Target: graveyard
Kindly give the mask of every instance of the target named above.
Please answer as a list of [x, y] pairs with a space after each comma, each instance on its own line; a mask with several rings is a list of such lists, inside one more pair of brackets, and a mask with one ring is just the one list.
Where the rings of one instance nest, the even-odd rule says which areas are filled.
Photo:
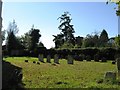
[[[120, 87], [120, 86], [117, 80], [116, 81], [108, 82], [104, 81], [105, 73], [108, 71], [112, 71], [117, 72], [117, 68], [116, 64], [112, 64], [112, 61], [102, 62], [95, 62], [94, 60], [88, 61], [85, 60], [81, 61], [72, 61], [75, 62], [71, 64], [71, 60], [68, 64], [68, 61], [65, 59], [59, 59], [59, 63], [54, 61], [54, 59], [50, 59], [50, 56], [48, 56], [49, 62], [46, 61], [48, 61], [45, 57], [42, 62], [41, 60], [40, 62], [38, 58], [30, 57], [8, 57], [4, 58], [4, 61], [9, 62], [14, 65], [19, 67], [22, 68], [23, 77], [22, 80], [23, 85], [24, 83], [24, 88], [91, 88], [89, 89], [94, 88], [94, 89], [101, 88], [115, 88], [119, 89]], [[55, 58], [57, 58], [57, 55], [55, 55]], [[71, 58], [71, 57], [72, 56], [68, 57]], [[39, 65], [38, 63], [39, 61]]]

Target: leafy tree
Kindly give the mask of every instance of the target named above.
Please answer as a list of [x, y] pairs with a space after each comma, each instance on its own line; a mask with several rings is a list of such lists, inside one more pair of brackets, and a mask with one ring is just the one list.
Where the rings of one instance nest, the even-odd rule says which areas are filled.
[[19, 29], [18, 31], [17, 24], [16, 25], [15, 20], [12, 21], [14, 22], [10, 22], [10, 23], [7, 30], [7, 34], [8, 34], [6, 43], [7, 47], [7, 49], [10, 55], [11, 50], [18, 50], [22, 48], [23, 48], [21, 44], [15, 35], [17, 32], [18, 34]]
[[32, 28], [31, 31], [30, 35], [31, 37], [31, 48], [29, 49], [34, 50], [36, 48], [39, 42], [39, 38], [41, 37], [41, 34], [39, 34], [40, 30], [38, 29], [36, 29]]
[[1, 31], [2, 39], [2, 44], [5, 39], [5, 35], [6, 31], [4, 30], [5, 31]]
[[[105, 3], [108, 4], [109, 2], [116, 3], [116, 4], [118, 7], [117, 6], [118, 9], [116, 11], [116, 15], [119, 16], [120, 16], [120, 0], [110, 0]], [[116, 9], [116, 8], [115, 7], [115, 9]]]
[[53, 40], [55, 43], [55, 47], [57, 48], [61, 47], [64, 43], [69, 45], [70, 44], [75, 45], [75, 38], [73, 33], [75, 33], [73, 26], [73, 25], [70, 24], [70, 23], [72, 19], [71, 20], [69, 12], [64, 12], [64, 14], [60, 15], [62, 16], [57, 19], [60, 19], [60, 24], [58, 28], [60, 31], [61, 29], [61, 33], [59, 34], [56, 35], [58, 36], [54, 35], [53, 34], [54, 38]]
[[116, 46], [120, 47], [120, 35], [119, 35], [115, 37], [115, 40]]
[[61, 32], [59, 35], [58, 33], [56, 37], [56, 35], [53, 35], [54, 39], [53, 40], [55, 43], [55, 48], [57, 48], [61, 47], [64, 43], [64, 36]]
[[19, 40], [24, 47], [25, 49], [29, 50], [31, 45], [31, 38], [29, 34], [29, 32], [25, 33], [25, 34], [20, 36], [19, 39]]
[[83, 39], [84, 38], [79, 36], [75, 38], [75, 42], [76, 46], [74, 47], [80, 48], [82, 45]]
[[105, 46], [107, 44], [109, 37], [108, 39], [108, 34], [104, 28], [100, 35], [100, 44], [101, 46]]
[[42, 42], [39, 42], [39, 40], [41, 36], [41, 34], [39, 34], [40, 30], [38, 29], [34, 29], [36, 28], [32, 27], [31, 30], [30, 30], [26, 33], [20, 37], [20, 40], [22, 44], [25, 48], [25, 49], [29, 50], [33, 50], [39, 46], [44, 46]]

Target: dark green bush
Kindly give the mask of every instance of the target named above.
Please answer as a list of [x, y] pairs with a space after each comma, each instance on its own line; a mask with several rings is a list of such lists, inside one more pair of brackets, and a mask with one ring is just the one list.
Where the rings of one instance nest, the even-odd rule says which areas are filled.
[[102, 57], [101, 60], [101, 62], [107, 62], [107, 59], [104, 57]]
[[94, 56], [94, 61], [99, 62], [99, 56], [100, 55], [96, 54]]
[[86, 56], [86, 61], [91, 61], [91, 56], [89, 55]]

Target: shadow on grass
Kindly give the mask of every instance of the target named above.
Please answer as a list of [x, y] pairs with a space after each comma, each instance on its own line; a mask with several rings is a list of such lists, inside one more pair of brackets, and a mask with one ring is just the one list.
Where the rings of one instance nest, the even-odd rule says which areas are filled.
[[11, 64], [12, 63], [7, 62], [3, 60], [2, 61], [2, 90], [9, 90], [7, 89], [12, 90], [26, 90], [24, 88], [24, 84], [22, 83], [22, 79], [23, 75], [22, 72], [22, 68], [19, 67]]

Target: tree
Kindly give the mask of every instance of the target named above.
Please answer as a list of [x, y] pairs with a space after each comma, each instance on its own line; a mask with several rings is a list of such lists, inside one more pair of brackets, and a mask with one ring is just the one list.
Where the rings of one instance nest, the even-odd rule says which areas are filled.
[[16, 34], [17, 34], [19, 30], [18, 31], [17, 23], [16, 25], [15, 20], [12, 21], [14, 22], [10, 22], [10, 23], [7, 30], [7, 35], [8, 33], [7, 39], [6, 46], [7, 44], [7, 49], [9, 53], [10, 54], [12, 50], [21, 50], [19, 49], [23, 48], [21, 44], [15, 35]]
[[53, 35], [54, 37], [53, 41], [55, 42], [55, 47], [58, 48], [62, 46], [64, 44], [71, 45], [69, 44], [75, 45], [75, 38], [73, 33], [75, 33], [73, 26], [73, 25], [70, 24], [70, 23], [72, 19], [71, 20], [69, 12], [64, 12], [64, 14], [60, 15], [62, 16], [57, 19], [60, 19], [60, 24], [58, 28], [60, 30], [61, 30], [60, 34], [57, 34], [57, 36], [55, 35]]
[[31, 48], [29, 49], [34, 50], [36, 48], [39, 42], [39, 38], [41, 37], [41, 34], [39, 34], [40, 30], [39, 29], [35, 29], [33, 28], [35, 27], [31, 28], [31, 34], [30, 32], [31, 40]]
[[4, 30], [5, 31], [1, 31], [2, 39], [2, 44], [5, 39], [5, 35], [6, 31]]
[[120, 35], [119, 35], [115, 37], [115, 43], [117, 47], [120, 47]]
[[59, 35], [58, 33], [56, 37], [56, 35], [53, 35], [54, 39], [53, 40], [55, 43], [55, 48], [60, 48], [64, 43], [64, 36], [61, 32]]
[[25, 49], [30, 50], [31, 44], [31, 37], [29, 32], [26, 33], [19, 38], [21, 39], [19, 39], [21, 43], [25, 48]]
[[[116, 15], [119, 16], [120, 16], [120, 0], [110, 0], [105, 3], [108, 4], [109, 2], [116, 3], [116, 4], [118, 7], [117, 6], [118, 9], [116, 11]], [[116, 8], [115, 7], [115, 9], [116, 9]]]
[[31, 30], [30, 30], [20, 37], [20, 41], [25, 48], [25, 49], [29, 50], [33, 50], [39, 46], [44, 46], [42, 42], [39, 42], [39, 40], [41, 36], [41, 34], [39, 34], [40, 30], [38, 29], [34, 29], [36, 28], [32, 27]]
[[106, 46], [107, 43], [109, 38], [108, 39], [108, 34], [104, 28], [100, 35], [100, 45], [102, 46]]

